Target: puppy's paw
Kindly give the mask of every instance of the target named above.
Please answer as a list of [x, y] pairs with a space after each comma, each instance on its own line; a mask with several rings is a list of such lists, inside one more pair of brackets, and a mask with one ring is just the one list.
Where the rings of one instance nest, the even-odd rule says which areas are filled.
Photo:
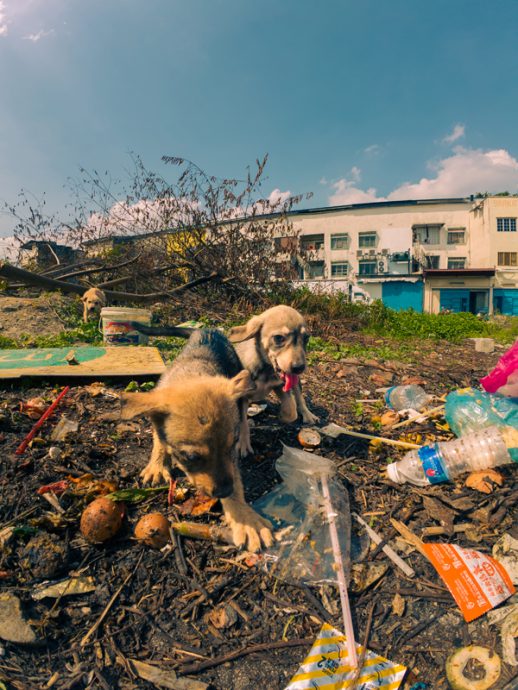
[[273, 538], [271, 530], [271, 524], [248, 506], [244, 504], [232, 511], [232, 514], [227, 514], [226, 519], [227, 523], [231, 529], [233, 541], [236, 546], [240, 547], [244, 546], [249, 551], [255, 552], [261, 549], [263, 544], [266, 547], [272, 546]]
[[307, 409], [306, 410], [302, 412], [302, 417], [304, 424], [315, 424], [319, 422], [319, 418]]
[[248, 455], [253, 453], [253, 449], [251, 443], [250, 438], [245, 438], [241, 437], [237, 445], [237, 449], [240, 457], [243, 458]]
[[140, 475], [143, 483], [148, 483], [155, 485], [164, 481], [169, 482], [171, 478], [171, 475], [168, 469], [162, 464], [154, 462], [149, 462]]

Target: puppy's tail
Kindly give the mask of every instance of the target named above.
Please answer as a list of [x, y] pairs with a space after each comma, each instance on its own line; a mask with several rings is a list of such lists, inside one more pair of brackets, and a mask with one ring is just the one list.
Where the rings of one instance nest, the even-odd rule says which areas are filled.
[[188, 338], [198, 329], [178, 326], [147, 326], [138, 322], [129, 322], [133, 329], [147, 335], [156, 336], [170, 336]]

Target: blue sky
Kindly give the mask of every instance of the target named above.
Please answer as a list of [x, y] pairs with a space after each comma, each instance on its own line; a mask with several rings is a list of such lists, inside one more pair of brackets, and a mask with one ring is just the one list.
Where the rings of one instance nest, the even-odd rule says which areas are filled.
[[[22, 186], [38, 197], [45, 193], [52, 208], [61, 209], [68, 198], [62, 185], [82, 167], [108, 170], [116, 178], [129, 166], [128, 151], [139, 153], [149, 167], [163, 171], [162, 154], [186, 156], [214, 175], [241, 176], [246, 166], [264, 153], [271, 155], [265, 191], [314, 192], [314, 198], [303, 205], [316, 206], [381, 199], [464, 195], [475, 191], [518, 191], [518, 147], [516, 123], [518, 114], [518, 5], [516, 0], [320, 0], [23, 0], [0, 0], [0, 200], [13, 201]], [[11, 234], [12, 221], [0, 214], [0, 235]]]

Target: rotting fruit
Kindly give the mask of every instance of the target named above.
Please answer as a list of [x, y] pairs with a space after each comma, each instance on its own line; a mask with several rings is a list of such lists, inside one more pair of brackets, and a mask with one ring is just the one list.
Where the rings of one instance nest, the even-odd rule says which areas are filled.
[[83, 512], [81, 517], [80, 528], [81, 532], [85, 539], [91, 543], [102, 543], [112, 538], [121, 529], [124, 512], [124, 507], [121, 503], [113, 501], [105, 497], [99, 497], [90, 503]]
[[137, 523], [135, 527], [134, 534], [137, 540], [141, 541], [149, 546], [153, 548], [160, 549], [168, 543], [170, 536], [170, 527], [169, 522], [163, 514], [159, 513], [149, 513], [141, 518]]

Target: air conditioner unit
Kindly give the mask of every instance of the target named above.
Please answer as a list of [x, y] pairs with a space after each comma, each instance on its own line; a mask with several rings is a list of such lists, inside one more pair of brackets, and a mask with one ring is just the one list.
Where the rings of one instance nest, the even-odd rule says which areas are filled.
[[357, 250], [356, 255], [358, 257], [364, 256], [363, 255], [363, 250]]
[[384, 273], [385, 271], [385, 264], [383, 261], [379, 261], [378, 264], [378, 272], [380, 273]]
[[382, 255], [386, 255], [385, 256], [389, 254], [389, 249], [382, 249], [381, 251]]

